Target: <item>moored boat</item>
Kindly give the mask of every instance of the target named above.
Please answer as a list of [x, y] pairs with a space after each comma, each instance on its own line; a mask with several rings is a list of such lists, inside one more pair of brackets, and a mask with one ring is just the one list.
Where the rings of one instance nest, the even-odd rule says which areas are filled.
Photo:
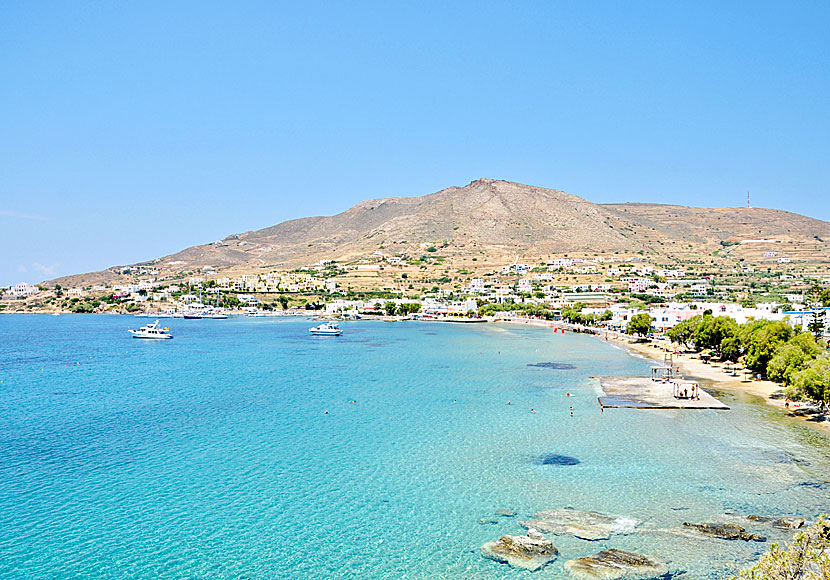
[[169, 328], [160, 326], [158, 319], [154, 323], [140, 327], [138, 330], [130, 329], [129, 330], [133, 338], [150, 339], [172, 339], [173, 337], [170, 333]]
[[336, 323], [332, 322], [327, 322], [322, 324], [315, 327], [310, 328], [309, 331], [312, 335], [325, 336], [338, 336], [342, 334], [342, 331]]

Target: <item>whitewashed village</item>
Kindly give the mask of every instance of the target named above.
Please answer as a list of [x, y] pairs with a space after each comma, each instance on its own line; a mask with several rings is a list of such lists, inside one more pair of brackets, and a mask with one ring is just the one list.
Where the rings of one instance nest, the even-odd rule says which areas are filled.
[[378, 251], [368, 258], [345, 263], [328, 260], [291, 270], [229, 275], [208, 267], [186, 277], [163, 276], [152, 264], [119, 269], [117, 273], [130, 282], [65, 288], [58, 286], [50, 288], [22, 283], [2, 289], [0, 312], [101, 313], [199, 317], [214, 314], [250, 316], [310, 315], [357, 318], [372, 317], [458, 322], [499, 321], [509, 322], [564, 323], [563, 314], [576, 308], [584, 319], [591, 316], [596, 327], [625, 332], [633, 316], [645, 313], [651, 318], [651, 334], [659, 335], [702, 312], [733, 318], [739, 325], [754, 320], [785, 321], [802, 331], [820, 326], [824, 334], [830, 333], [827, 297], [830, 292], [830, 277], [819, 270], [799, 270], [798, 264], [772, 251], [763, 253], [761, 265], [726, 268], [689, 264], [667, 266], [655, 264], [642, 257], [556, 257], [540, 263], [523, 263], [519, 260], [481, 272], [439, 270], [443, 259], [429, 254], [416, 260], [403, 256], [390, 256]]

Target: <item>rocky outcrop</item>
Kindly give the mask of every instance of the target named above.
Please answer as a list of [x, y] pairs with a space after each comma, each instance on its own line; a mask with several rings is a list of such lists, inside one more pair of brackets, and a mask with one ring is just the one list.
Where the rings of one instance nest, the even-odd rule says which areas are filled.
[[664, 575], [668, 572], [668, 567], [664, 562], [652, 556], [639, 554], [616, 549], [608, 549], [593, 555], [570, 560], [565, 563], [565, 569], [574, 576], [589, 580], [611, 580], [623, 578], [652, 578]]
[[608, 539], [614, 534], [624, 534], [632, 532], [641, 523], [635, 519], [587, 511], [582, 511], [569, 508], [556, 510], [546, 510], [533, 515], [532, 520], [521, 522], [522, 527], [535, 529], [559, 535], [570, 535], [587, 540], [597, 540]]
[[481, 548], [481, 552], [484, 557], [500, 562], [507, 563], [514, 567], [534, 571], [540, 569], [550, 562], [556, 559], [558, 551], [551, 541], [535, 529], [529, 529], [527, 535], [519, 536], [505, 535], [495, 542], [485, 543]]
[[745, 519], [755, 522], [764, 523], [768, 523], [774, 527], [782, 530], [797, 529], [803, 528], [806, 522], [805, 518], [799, 516], [774, 518], [754, 515], [750, 515]]
[[737, 540], [761, 542], [766, 541], [766, 537], [751, 533], [741, 526], [733, 524], [701, 523], [693, 523], [683, 522], [683, 529], [693, 531], [704, 535], [726, 540]]

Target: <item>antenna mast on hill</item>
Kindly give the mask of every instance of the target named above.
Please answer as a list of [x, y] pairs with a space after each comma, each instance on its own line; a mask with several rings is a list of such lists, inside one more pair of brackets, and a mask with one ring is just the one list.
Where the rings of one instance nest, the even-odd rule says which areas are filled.
[[751, 208], [750, 201], [750, 193], [751, 192], [747, 191], [747, 208]]

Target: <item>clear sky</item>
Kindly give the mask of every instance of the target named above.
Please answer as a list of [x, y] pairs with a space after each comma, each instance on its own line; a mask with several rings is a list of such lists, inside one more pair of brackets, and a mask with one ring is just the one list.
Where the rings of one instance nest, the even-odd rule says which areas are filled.
[[778, 207], [830, 221], [830, 3], [826, 2], [409, 2], [32, 2], [8, 0], [0, 4], [0, 282], [32, 281], [159, 257], [190, 246], [298, 217], [337, 213], [366, 198], [425, 194], [486, 176], [564, 190], [595, 202], [643, 201], [708, 206], [742, 206], [750, 189], [754, 206]]

